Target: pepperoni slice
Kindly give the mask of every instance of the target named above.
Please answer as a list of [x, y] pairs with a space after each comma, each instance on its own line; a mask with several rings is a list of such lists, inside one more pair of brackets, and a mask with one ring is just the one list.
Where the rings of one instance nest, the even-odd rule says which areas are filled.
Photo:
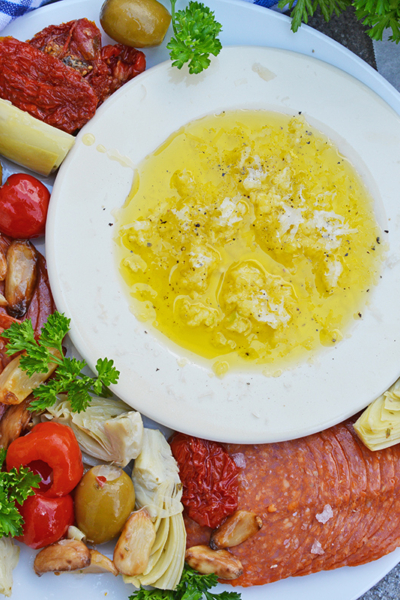
[[368, 536], [364, 542], [363, 546], [347, 559], [348, 566], [354, 566], [368, 562], [378, 556], [383, 545], [388, 536], [387, 525], [388, 523], [392, 524], [390, 516], [394, 501], [394, 497], [395, 471], [392, 447], [379, 452], [374, 452], [374, 455], [379, 462], [381, 475], [380, 480], [381, 487], [380, 492], [380, 503], [376, 512], [374, 521]]
[[325, 440], [319, 433], [303, 439], [311, 448], [316, 458], [318, 473], [319, 501], [316, 509], [310, 534], [304, 545], [305, 546], [303, 556], [294, 574], [299, 575], [304, 575], [317, 570], [321, 570], [320, 566], [332, 552], [333, 533], [343, 511], [339, 474], [337, 464], [334, 458], [332, 445], [329, 438]]
[[324, 554], [319, 556], [315, 556], [310, 564], [298, 574], [307, 574], [312, 572], [316, 572], [323, 569], [325, 563], [330, 557], [336, 553], [337, 549], [336, 541], [343, 528], [350, 506], [350, 475], [347, 459], [340, 445], [330, 429], [319, 434], [323, 440], [326, 453], [331, 453], [336, 466], [338, 480], [337, 497], [333, 499], [333, 503], [331, 506], [334, 516], [331, 521], [328, 521], [330, 535], [330, 539], [326, 540], [322, 540], [324, 552]]

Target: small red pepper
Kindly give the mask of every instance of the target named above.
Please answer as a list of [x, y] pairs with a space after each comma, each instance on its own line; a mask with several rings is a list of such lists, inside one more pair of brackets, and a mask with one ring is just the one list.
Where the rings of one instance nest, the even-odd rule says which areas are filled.
[[44, 422], [35, 426], [30, 433], [13, 441], [10, 445], [6, 457], [6, 465], [8, 470], [14, 467], [26, 466], [41, 477], [41, 482], [39, 490], [35, 495], [28, 498], [18, 509], [24, 520], [23, 535], [17, 539], [34, 549], [42, 548], [55, 542], [65, 535], [69, 526], [73, 524], [74, 520], [73, 500], [69, 493], [73, 490], [82, 478], [83, 472], [82, 455], [77, 441], [72, 429], [65, 425], [51, 422]]
[[30, 238], [37, 237], [44, 234], [48, 208], [50, 197], [50, 193], [44, 184], [33, 176], [20, 173], [22, 174], [12, 174], [0, 189], [0, 232], [13, 238]]
[[35, 472], [42, 472], [38, 470], [36, 460], [47, 464], [52, 471], [52, 483], [45, 491], [41, 491], [41, 495], [50, 498], [65, 496], [73, 490], [82, 478], [83, 472], [82, 455], [77, 441], [72, 429], [65, 425], [46, 421], [35, 426], [30, 433], [25, 436], [16, 439], [9, 447], [6, 458], [6, 464], [9, 471], [12, 467], [29, 466], [32, 462]]
[[60, 498], [48, 498], [39, 493], [29, 497], [19, 509], [24, 521], [23, 530], [23, 535], [17, 538], [30, 547], [36, 549], [42, 548], [56, 542], [67, 533], [68, 527], [74, 523], [74, 511], [72, 498], [69, 494]]

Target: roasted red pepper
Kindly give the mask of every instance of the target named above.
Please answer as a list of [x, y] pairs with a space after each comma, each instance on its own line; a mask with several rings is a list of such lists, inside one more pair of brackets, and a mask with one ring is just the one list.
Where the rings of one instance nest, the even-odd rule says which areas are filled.
[[182, 502], [187, 512], [188, 516], [202, 526], [217, 528], [226, 517], [236, 511], [238, 504], [238, 475], [240, 470], [221, 444], [181, 434], [176, 434], [171, 441], [171, 450], [178, 464], [180, 476], [183, 486]]
[[50, 193], [44, 184], [31, 175], [21, 174], [12, 174], [0, 189], [0, 231], [4, 234], [13, 238], [25, 239], [44, 235], [48, 206], [50, 198]]
[[19, 509], [19, 511], [24, 520], [23, 531], [23, 535], [17, 538], [30, 547], [36, 549], [44, 547], [56, 542], [66, 534], [69, 526], [74, 524], [74, 516], [73, 501], [71, 495], [67, 495], [59, 498], [48, 498], [39, 493], [29, 497]]
[[36, 461], [43, 461], [52, 469], [52, 485], [40, 494], [50, 498], [66, 496], [76, 487], [83, 475], [82, 455], [77, 441], [72, 429], [59, 423], [46, 422], [36, 425], [28, 435], [16, 439], [9, 447], [6, 459], [7, 469], [9, 470], [13, 467], [27, 466]]

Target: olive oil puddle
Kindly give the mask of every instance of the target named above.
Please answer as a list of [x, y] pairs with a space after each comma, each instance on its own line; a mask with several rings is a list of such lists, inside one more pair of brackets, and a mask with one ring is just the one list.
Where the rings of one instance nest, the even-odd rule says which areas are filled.
[[352, 165], [325, 136], [308, 125], [304, 118], [263, 111], [234, 111], [206, 117], [183, 127], [140, 164], [132, 190], [117, 218], [117, 259], [121, 274], [129, 291], [131, 308], [138, 319], [149, 323], [179, 346], [212, 361], [214, 370], [219, 376], [236, 367], [264, 366], [266, 373], [274, 373], [313, 356], [321, 348], [339, 343], [353, 319], [362, 313], [371, 288], [378, 280], [383, 256], [379, 229], [374, 216], [372, 199]]

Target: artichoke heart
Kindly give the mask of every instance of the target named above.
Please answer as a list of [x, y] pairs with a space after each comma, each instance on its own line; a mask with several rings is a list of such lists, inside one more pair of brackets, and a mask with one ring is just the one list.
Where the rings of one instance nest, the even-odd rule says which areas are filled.
[[181, 503], [182, 489], [177, 463], [173, 457], [169, 445], [160, 431], [156, 430], [144, 429], [143, 448], [141, 453], [135, 462], [132, 477], [135, 489], [137, 510], [145, 506], [152, 518], [156, 529], [156, 535], [147, 567], [143, 574], [132, 577], [124, 576], [124, 582], [133, 584], [138, 588], [142, 585], [150, 585], [162, 589], [175, 589], [180, 580], [183, 571], [186, 543], [186, 532], [182, 515], [183, 507]]
[[380, 450], [394, 445], [400, 442], [400, 378], [388, 390], [369, 405], [359, 418], [354, 425], [354, 429], [359, 437], [370, 450]]
[[75, 142], [75, 137], [39, 120], [14, 106], [4, 99], [0, 99], [0, 154], [12, 161], [30, 169], [41, 175], [47, 176], [58, 168]]
[[111, 462], [117, 466], [124, 467], [139, 455], [142, 447], [143, 425], [140, 413], [132, 410], [123, 402], [118, 399], [93, 397], [90, 406], [82, 413], [73, 413], [70, 404], [65, 395], [60, 394], [55, 404], [48, 408], [48, 412], [42, 416], [42, 420], [51, 420], [70, 426], [74, 432], [82, 451], [88, 455], [100, 461]]

